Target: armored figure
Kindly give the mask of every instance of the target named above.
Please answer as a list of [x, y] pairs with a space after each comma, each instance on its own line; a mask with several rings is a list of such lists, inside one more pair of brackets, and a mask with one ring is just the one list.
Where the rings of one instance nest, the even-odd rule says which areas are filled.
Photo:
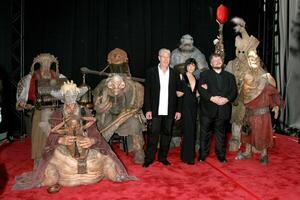
[[[59, 63], [56, 57], [48, 53], [42, 53], [34, 58], [31, 68], [31, 72], [20, 80], [17, 87], [17, 91], [16, 100], [17, 98], [16, 109], [19, 110], [27, 109], [30, 110], [34, 110], [32, 122], [31, 143], [32, 141], [32, 158], [35, 162], [35, 166], [37, 166], [38, 162], [42, 155], [42, 151], [45, 145], [48, 134], [50, 133], [51, 127], [49, 123], [49, 119], [53, 111], [57, 106], [57, 100], [50, 95], [51, 90], [59, 90], [60, 86], [63, 82], [61, 79], [66, 80], [64, 75], [59, 73]], [[52, 69], [53, 65], [56, 68]]]

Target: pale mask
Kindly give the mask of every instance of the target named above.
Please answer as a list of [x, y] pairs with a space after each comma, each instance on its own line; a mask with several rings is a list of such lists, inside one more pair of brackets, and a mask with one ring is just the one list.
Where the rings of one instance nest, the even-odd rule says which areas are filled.
[[256, 52], [257, 51], [249, 51], [247, 59], [248, 61], [249, 66], [254, 69], [258, 68], [259, 64], [259, 58]]
[[126, 85], [122, 77], [118, 75], [115, 75], [110, 78], [108, 78], [107, 84], [107, 88], [116, 96], [117, 96], [121, 93], [122, 93], [125, 88]]

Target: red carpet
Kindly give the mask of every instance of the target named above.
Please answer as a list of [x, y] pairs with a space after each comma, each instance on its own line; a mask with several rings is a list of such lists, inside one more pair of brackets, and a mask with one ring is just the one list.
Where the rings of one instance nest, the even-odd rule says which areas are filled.
[[282, 199], [295, 200], [300, 198], [300, 144], [298, 144], [296, 139], [280, 135], [276, 135], [275, 141], [276, 145], [270, 151], [270, 162], [268, 166], [262, 166], [258, 161], [258, 154], [250, 160], [244, 161], [234, 161], [234, 153], [228, 153], [228, 164], [224, 165], [215, 160], [213, 151], [204, 165], [199, 163], [193, 166], [186, 165], [179, 160], [179, 148], [171, 149], [169, 159], [172, 164], [168, 168], [157, 162], [146, 169], [134, 164], [129, 157], [117, 149], [117, 153], [127, 168], [130, 175], [136, 175], [140, 180], [121, 183], [115, 183], [105, 180], [93, 185], [83, 186], [71, 188], [62, 188], [59, 193], [51, 195], [47, 193], [46, 188], [42, 188], [24, 191], [11, 191], [11, 186], [15, 183], [14, 176], [32, 169], [32, 161], [30, 158], [30, 143], [28, 139], [22, 143], [17, 141], [11, 144], [7, 144], [0, 146], [0, 185], [0, 199], [10, 200], [15, 199], [29, 200], [42, 199], [60, 200], [99, 199], [120, 199], [124, 200], [133, 199], [207, 199], [219, 200], [228, 199], [246, 200], [259, 199], [279, 200]]

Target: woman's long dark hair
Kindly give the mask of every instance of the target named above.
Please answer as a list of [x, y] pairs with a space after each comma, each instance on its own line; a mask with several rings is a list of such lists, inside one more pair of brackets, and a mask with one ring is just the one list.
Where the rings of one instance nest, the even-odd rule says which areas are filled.
[[193, 58], [188, 58], [185, 62], [184, 66], [186, 67], [184, 68], [186, 72], [187, 70], [187, 66], [191, 64], [194, 64], [195, 66], [195, 71], [197, 68], [197, 63], [195, 59]]

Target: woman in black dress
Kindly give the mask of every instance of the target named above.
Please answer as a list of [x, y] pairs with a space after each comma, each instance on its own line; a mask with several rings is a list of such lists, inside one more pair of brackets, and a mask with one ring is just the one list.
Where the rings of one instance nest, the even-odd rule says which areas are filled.
[[183, 136], [181, 154], [181, 159], [184, 163], [191, 164], [191, 165], [195, 163], [194, 158], [195, 160], [195, 151], [196, 129], [197, 107], [197, 98], [199, 94], [197, 90], [197, 86], [198, 82], [193, 74], [193, 73], [197, 68], [197, 64], [195, 58], [188, 58], [185, 63], [185, 72], [181, 77], [183, 96], [182, 116], [183, 124]]

